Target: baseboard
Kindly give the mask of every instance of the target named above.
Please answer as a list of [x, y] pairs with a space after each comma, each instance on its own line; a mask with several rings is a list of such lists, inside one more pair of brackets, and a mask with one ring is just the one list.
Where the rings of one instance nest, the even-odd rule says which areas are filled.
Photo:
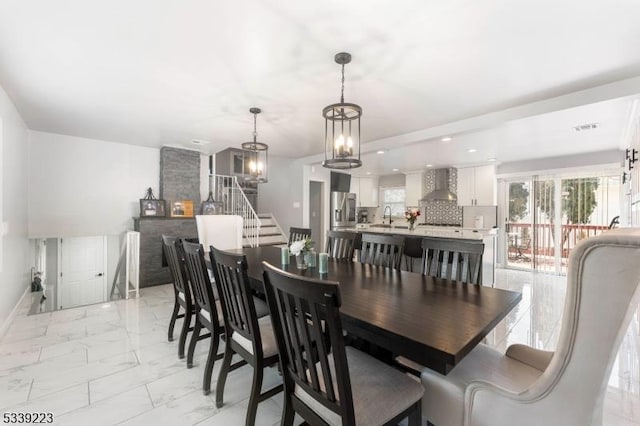
[[27, 294], [28, 294], [31, 286], [27, 286], [23, 294], [18, 301], [0, 328], [0, 342], [3, 339], [14, 319], [17, 314], [18, 310]]

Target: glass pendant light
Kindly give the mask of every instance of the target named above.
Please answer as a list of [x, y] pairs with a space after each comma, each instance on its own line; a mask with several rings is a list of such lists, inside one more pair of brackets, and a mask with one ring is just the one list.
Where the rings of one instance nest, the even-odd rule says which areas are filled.
[[268, 148], [267, 144], [257, 141], [257, 130], [256, 128], [257, 114], [261, 113], [261, 109], [253, 107], [249, 110], [254, 116], [254, 124], [253, 141], [242, 143], [244, 171], [244, 178], [245, 182], [256, 183], [265, 183], [268, 181], [267, 174]]
[[344, 102], [344, 72], [345, 64], [351, 63], [351, 54], [342, 52], [335, 55], [335, 62], [342, 66], [341, 95], [339, 103], [333, 104], [328, 106], [323, 109], [323, 116], [325, 119], [325, 161], [322, 163], [324, 167], [334, 169], [348, 169], [362, 167], [362, 162], [360, 159], [360, 118], [362, 114], [362, 108], [356, 104]]

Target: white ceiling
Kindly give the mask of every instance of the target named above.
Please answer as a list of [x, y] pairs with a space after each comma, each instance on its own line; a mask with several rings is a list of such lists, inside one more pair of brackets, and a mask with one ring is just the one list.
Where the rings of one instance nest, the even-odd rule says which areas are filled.
[[[149, 146], [173, 145], [193, 148], [192, 139], [208, 141], [202, 151], [214, 152], [250, 139], [253, 126], [249, 108], [256, 105], [264, 111], [258, 119], [259, 140], [269, 143], [272, 154], [301, 158], [321, 153], [324, 126], [320, 110], [339, 99], [340, 68], [332, 60], [338, 51], [352, 52], [354, 62], [346, 67], [345, 99], [363, 106], [363, 140], [372, 147], [382, 139], [392, 143], [400, 135], [416, 133], [413, 141], [405, 137], [402, 146], [424, 146], [424, 156], [417, 158], [414, 149], [402, 148], [385, 154], [384, 165], [397, 161], [397, 168], [414, 169], [428, 162], [442, 165], [478, 162], [493, 155], [506, 162], [541, 155], [560, 155], [580, 149], [595, 151], [618, 147], [631, 102], [629, 98], [545, 114], [492, 125], [489, 130], [462, 129], [447, 146], [418, 136], [420, 131], [626, 79], [640, 75], [640, 26], [631, 17], [640, 15], [638, 0], [488, 1], [357, 1], [237, 0], [233, 2], [148, 0], [127, 1], [41, 0], [1, 0], [0, 5], [0, 84], [9, 93], [30, 129]], [[589, 135], [574, 135], [569, 127], [594, 120], [604, 125]], [[478, 149], [477, 158], [468, 157], [467, 146]]]

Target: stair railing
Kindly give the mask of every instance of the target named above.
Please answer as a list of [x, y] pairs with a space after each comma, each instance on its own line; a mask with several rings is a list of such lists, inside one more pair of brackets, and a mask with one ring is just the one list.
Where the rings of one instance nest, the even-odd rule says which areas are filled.
[[250, 247], [255, 247], [259, 246], [259, 236], [262, 223], [235, 176], [214, 175], [214, 198], [223, 203], [222, 209], [224, 214], [237, 215], [242, 217], [244, 226], [243, 235], [247, 240]]

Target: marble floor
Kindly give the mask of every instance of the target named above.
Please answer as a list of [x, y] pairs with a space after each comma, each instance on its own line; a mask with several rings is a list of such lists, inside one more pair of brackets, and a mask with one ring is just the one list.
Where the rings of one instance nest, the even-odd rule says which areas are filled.
[[[230, 374], [225, 393], [225, 405], [219, 409], [215, 408], [214, 395], [204, 396], [200, 390], [207, 345], [205, 341], [199, 344], [193, 369], [186, 369], [185, 361], [177, 358], [177, 342], [167, 342], [167, 325], [173, 302], [173, 293], [170, 284], [141, 290], [141, 299], [115, 301], [108, 303], [28, 316], [31, 304], [30, 298], [25, 298], [18, 315], [0, 343], [0, 412], [53, 412], [56, 425], [134, 425], [161, 424], [184, 425], [242, 425], [244, 421], [251, 378], [251, 368], [244, 367]], [[557, 341], [565, 291], [565, 277], [510, 270], [498, 270], [498, 287], [523, 291], [523, 301], [487, 338], [489, 343], [503, 350], [511, 343], [526, 343], [540, 348], [553, 349]], [[640, 381], [638, 363], [638, 323], [636, 315], [623, 344], [608, 387], [605, 406], [605, 426], [640, 425]], [[282, 397], [278, 395], [260, 404], [256, 424], [261, 425], [279, 425]], [[264, 388], [269, 387], [280, 381], [276, 371], [266, 370]], [[217, 377], [218, 361], [213, 377]]]

